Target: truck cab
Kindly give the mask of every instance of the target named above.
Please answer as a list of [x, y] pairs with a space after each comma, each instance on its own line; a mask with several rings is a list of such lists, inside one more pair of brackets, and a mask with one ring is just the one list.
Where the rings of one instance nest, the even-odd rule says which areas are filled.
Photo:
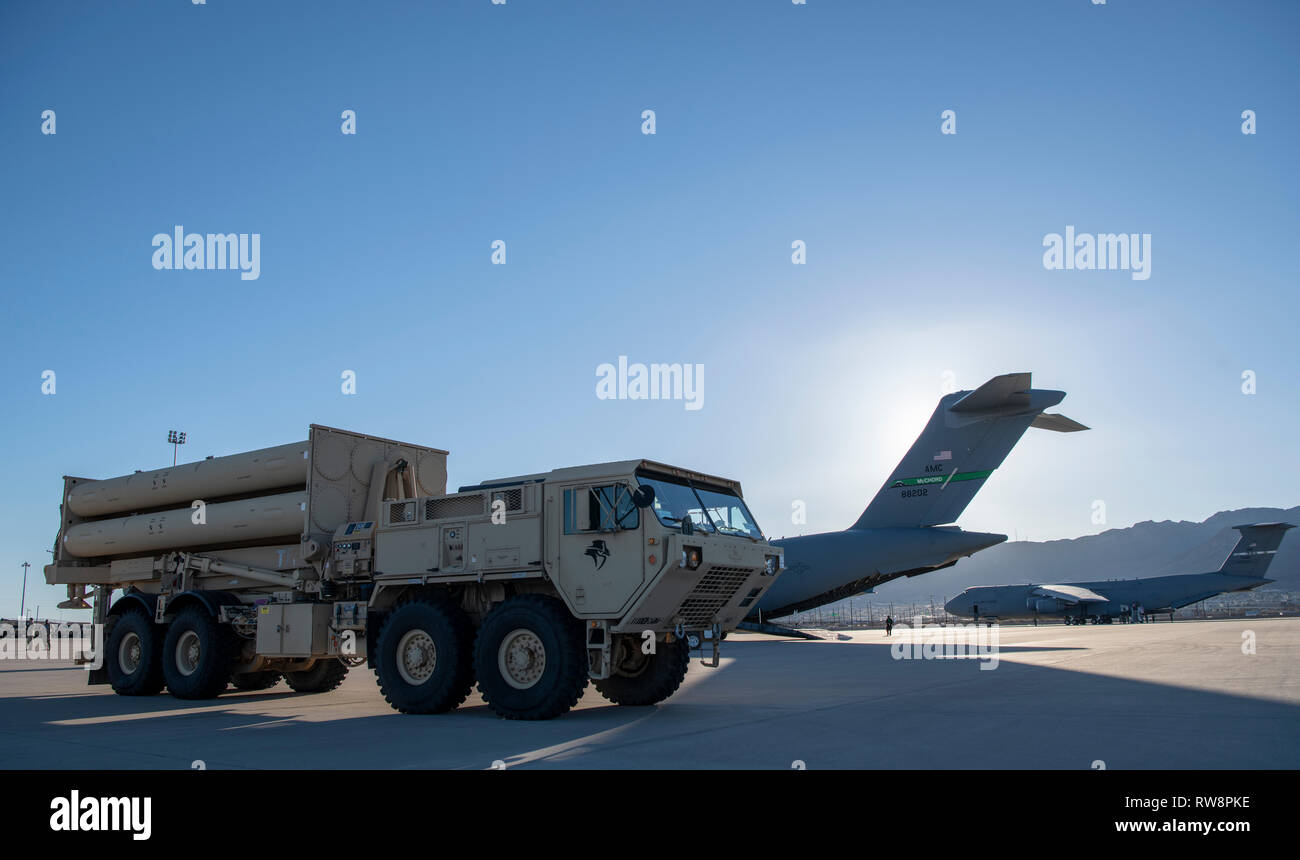
[[[366, 609], [377, 628], [386, 614], [428, 588], [444, 588], [478, 629], [500, 605], [525, 594], [558, 600], [581, 632], [586, 659], [585, 672], [608, 697], [645, 704], [665, 698], [680, 682], [694, 648], [716, 667], [721, 636], [735, 628], [783, 568], [782, 551], [767, 542], [745, 503], [738, 482], [643, 459], [561, 469], [461, 487], [455, 494], [386, 502], [381, 524], [352, 523], [336, 537], [335, 564], [349, 564], [357, 533], [374, 534], [372, 588]], [[670, 664], [655, 691], [629, 690], [663, 651]], [[373, 661], [398, 660], [375, 638]], [[476, 672], [494, 673], [488, 664]]]

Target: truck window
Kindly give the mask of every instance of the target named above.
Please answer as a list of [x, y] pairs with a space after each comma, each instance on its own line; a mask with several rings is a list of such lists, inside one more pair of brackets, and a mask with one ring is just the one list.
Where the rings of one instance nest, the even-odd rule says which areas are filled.
[[696, 528], [709, 532], [718, 531], [729, 534], [742, 534], [762, 541], [763, 535], [741, 498], [731, 490], [699, 484], [681, 478], [638, 470], [637, 479], [640, 484], [655, 489], [655, 495], [652, 509], [663, 525], [679, 529], [684, 520], [690, 520]]
[[591, 487], [568, 489], [564, 493], [565, 534], [620, 530], [633, 530], [639, 528], [639, 511], [632, 502], [630, 487], [624, 483]]

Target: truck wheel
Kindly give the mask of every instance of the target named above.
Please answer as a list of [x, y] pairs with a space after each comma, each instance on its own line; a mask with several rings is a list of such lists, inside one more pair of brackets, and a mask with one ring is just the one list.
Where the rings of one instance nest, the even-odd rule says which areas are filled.
[[376, 676], [381, 692], [392, 707], [402, 713], [442, 713], [456, 708], [466, 699], [474, 683], [472, 656], [473, 629], [469, 619], [460, 608], [447, 601], [422, 599], [403, 604], [393, 611], [382, 628], [377, 643]]
[[341, 684], [348, 672], [348, 667], [336, 658], [322, 658], [308, 670], [284, 673], [284, 677], [289, 687], [296, 692], [305, 693], [320, 693], [332, 691]]
[[553, 597], [535, 594], [525, 594], [510, 598], [493, 609], [484, 619], [475, 641], [474, 660], [479, 690], [493, 711], [508, 719], [536, 720], [553, 718], [570, 710], [580, 698], [588, 680], [588, 662], [582, 624], [572, 617], [561, 601]]
[[232, 686], [241, 691], [256, 691], [268, 689], [277, 685], [282, 677], [280, 672], [267, 670], [233, 675], [231, 679]]
[[[685, 640], [679, 638], [672, 643], [660, 643], [654, 655], [639, 655], [644, 659], [627, 661], [615, 666], [615, 672], [622, 670], [628, 674], [615, 674], [606, 679], [594, 681], [595, 688], [609, 701], [621, 706], [646, 706], [655, 704], [671, 696], [679, 687], [686, 674], [690, 659], [689, 647]], [[630, 646], [639, 654], [639, 642]]]
[[141, 611], [129, 610], [109, 620], [112, 626], [105, 645], [105, 666], [112, 689], [120, 695], [156, 695], [164, 688], [164, 682], [161, 655], [163, 638], [157, 626]]
[[181, 611], [169, 626], [163, 645], [162, 669], [166, 684], [172, 695], [180, 699], [201, 699], [214, 698], [226, 689], [231, 677], [235, 653], [235, 635], [229, 627], [219, 624], [204, 608], [193, 606]]

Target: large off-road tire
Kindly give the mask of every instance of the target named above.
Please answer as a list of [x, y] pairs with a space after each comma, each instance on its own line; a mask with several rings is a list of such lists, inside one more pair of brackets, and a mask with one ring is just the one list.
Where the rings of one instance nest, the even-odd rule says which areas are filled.
[[289, 687], [297, 693], [322, 693], [334, 690], [341, 684], [348, 672], [348, 666], [336, 658], [328, 657], [318, 660], [310, 669], [284, 673], [284, 678]]
[[[595, 688], [607, 699], [616, 704], [626, 706], [645, 706], [657, 704], [675, 693], [685, 676], [690, 662], [689, 646], [684, 639], [678, 638], [672, 643], [659, 643], [655, 654], [643, 655], [644, 659], [625, 662], [623, 668], [631, 674], [626, 675], [614, 674], [605, 679], [594, 681]], [[634, 643], [630, 647], [636, 648], [639, 655], [639, 643]]]
[[510, 598], [493, 609], [483, 620], [475, 640], [474, 663], [480, 693], [494, 712], [508, 719], [541, 720], [555, 717], [568, 711], [577, 703], [588, 681], [588, 662], [582, 624], [570, 615], [563, 603], [556, 598], [537, 594], [525, 594]]
[[375, 672], [381, 692], [392, 707], [403, 713], [442, 713], [456, 708], [466, 699], [474, 684], [473, 653], [473, 629], [467, 614], [450, 601], [433, 598], [422, 598], [398, 606], [387, 618], [377, 640]]
[[167, 687], [173, 696], [180, 699], [201, 699], [214, 698], [225, 690], [231, 678], [236, 651], [236, 635], [227, 625], [222, 625], [204, 609], [198, 606], [192, 606], [181, 611], [169, 625], [162, 650], [162, 668]]
[[105, 667], [112, 690], [121, 695], [138, 696], [159, 694], [164, 686], [162, 659], [164, 632], [144, 612], [131, 609], [109, 619], [110, 628], [105, 645]]
[[230, 684], [240, 691], [258, 691], [268, 689], [277, 685], [282, 678], [281, 672], [270, 670], [251, 672], [233, 675]]

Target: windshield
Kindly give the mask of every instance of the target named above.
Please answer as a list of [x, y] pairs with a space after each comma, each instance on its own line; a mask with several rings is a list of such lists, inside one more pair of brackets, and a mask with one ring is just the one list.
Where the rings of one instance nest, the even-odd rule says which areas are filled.
[[729, 491], [703, 485], [680, 478], [637, 472], [637, 480], [641, 485], [653, 487], [655, 494], [652, 509], [662, 524], [678, 529], [683, 521], [689, 519], [700, 531], [742, 535], [758, 540], [764, 539], [761, 531], [741, 498]]

